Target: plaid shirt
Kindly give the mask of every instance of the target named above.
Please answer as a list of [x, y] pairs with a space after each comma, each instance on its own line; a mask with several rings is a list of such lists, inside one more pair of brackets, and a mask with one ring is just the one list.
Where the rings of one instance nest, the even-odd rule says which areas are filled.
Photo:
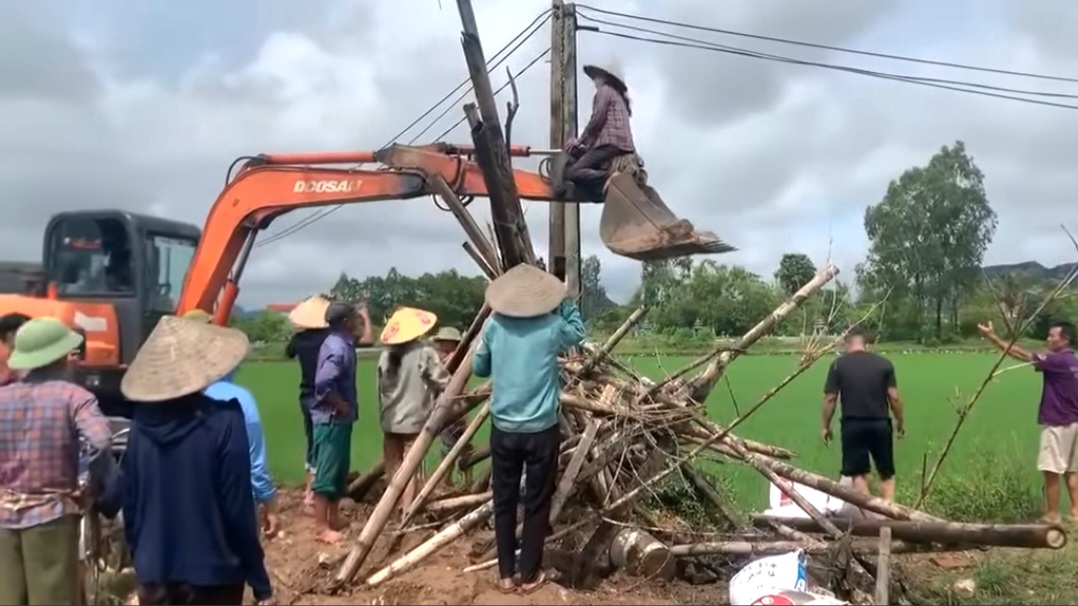
[[628, 107], [623, 97], [611, 86], [605, 84], [599, 86], [594, 97], [592, 115], [581, 136], [580, 140], [585, 146], [594, 147], [605, 145], [612, 146], [625, 152], [635, 152], [635, 147], [630, 124], [630, 119]]
[[100, 411], [95, 397], [80, 386], [65, 380], [32, 373], [22, 381], [0, 388], [0, 528], [17, 529], [39, 526], [66, 515], [81, 514], [78, 491], [80, 437], [93, 449], [101, 452], [110, 448], [112, 436], [107, 420]]

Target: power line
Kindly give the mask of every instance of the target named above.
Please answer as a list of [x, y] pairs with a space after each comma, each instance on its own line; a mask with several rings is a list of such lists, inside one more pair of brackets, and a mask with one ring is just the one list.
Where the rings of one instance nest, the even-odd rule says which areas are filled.
[[581, 18], [587, 21], [645, 33], [653, 34], [687, 42], [691, 45], [705, 45], [712, 47], [706, 50], [722, 50], [736, 54], [790, 63], [820, 67], [878, 77], [891, 77], [928, 83], [948, 84], [958, 86], [968, 86], [988, 90], [1054, 98], [1078, 99], [1078, 94], [1036, 91], [1025, 89], [1019, 89], [951, 79], [897, 74], [828, 63], [805, 60], [751, 50], [651, 29], [634, 26], [592, 17], [582, 14]]
[[[488, 74], [501, 65], [539, 31], [552, 16], [552, 9], [546, 9], [538, 15], [513, 38], [493, 55], [487, 62]], [[384, 148], [392, 144], [462, 89], [468, 87], [463, 93], [440, 114], [433, 119], [430, 124], [409, 141], [409, 145], [414, 143], [471, 92], [470, 78], [466, 78], [448, 93], [380, 147]], [[338, 205], [333, 207], [318, 209], [303, 219], [256, 244], [255, 249], [278, 241], [301, 230], [339, 210], [344, 205]], [[504, 90], [504, 85], [499, 91]]]
[[960, 63], [926, 59], [857, 49], [764, 35], [747, 33], [662, 19], [648, 16], [625, 13], [603, 9], [584, 4], [577, 4], [577, 10], [584, 9], [608, 15], [666, 25], [738, 37], [754, 39], [850, 54], [959, 69], [1071, 83], [1078, 83], [1078, 78], [993, 68]]
[[[1071, 95], [1063, 93], [1042, 93], [1035, 91], [1012, 89], [977, 83], [902, 75], [827, 63], [798, 59], [784, 56], [758, 52], [658, 31], [617, 24], [611, 25], [677, 39], [668, 40], [639, 36], [620, 32], [597, 30], [593, 33], [637, 41], [677, 47], [690, 48], [798, 65], [810, 66], [878, 78], [1002, 99], [1067, 109], [1078, 109], [1078, 105], [1074, 105], [993, 92], [993, 90], [1031, 95], [1060, 97], [1065, 98], [1078, 98], [1078, 95]], [[587, 20], [594, 20], [582, 15], [577, 14]]]
[[[541, 52], [509, 79], [497, 89], [494, 92], [495, 95], [499, 94], [511, 85], [513, 81], [521, 76], [551, 52], [551, 48], [549, 47]], [[464, 116], [459, 119], [451, 126], [440, 134], [435, 140], [441, 140], [453, 130], [466, 121], [467, 116]]]

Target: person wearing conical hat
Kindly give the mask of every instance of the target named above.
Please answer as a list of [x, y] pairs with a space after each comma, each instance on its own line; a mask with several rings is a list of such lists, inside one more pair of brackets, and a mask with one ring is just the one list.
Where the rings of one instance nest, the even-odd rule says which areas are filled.
[[126, 486], [122, 514], [136, 578], [140, 604], [242, 604], [245, 586], [250, 586], [257, 604], [274, 604], [272, 588], [265, 565], [253, 495], [249, 447], [244, 414], [238, 401], [222, 402], [205, 395], [205, 390], [237, 367], [249, 351], [248, 338], [238, 330], [174, 316], [162, 317], [134, 358], [120, 383], [123, 396], [135, 403], [127, 449], [122, 463]]
[[[377, 368], [377, 389], [383, 438], [383, 456], [387, 477], [393, 476], [430, 415], [438, 393], [445, 389], [450, 377], [433, 346], [422, 340], [436, 325], [437, 316], [432, 312], [410, 307], [399, 307], [392, 315], [383, 329], [380, 340], [385, 347], [380, 356]], [[400, 511], [406, 511], [413, 501], [417, 487], [417, 478], [413, 478], [407, 485], [400, 500]]]
[[305, 490], [305, 506], [309, 509], [313, 509], [314, 497], [311, 487], [315, 474], [315, 457], [311, 409], [316, 402], [314, 395], [314, 381], [320, 348], [329, 332], [325, 317], [331, 301], [319, 295], [314, 295], [299, 303], [289, 314], [289, 319], [295, 331], [286, 346], [285, 352], [287, 359], [296, 359], [300, 367], [299, 406], [303, 420], [306, 443], [305, 458], [306, 479]]
[[567, 142], [566, 150], [572, 158], [565, 168], [564, 179], [592, 190], [600, 191], [607, 179], [610, 167], [616, 158], [636, 151], [630, 123], [632, 112], [624, 77], [616, 64], [602, 66], [584, 65], [584, 72], [594, 83], [596, 90], [594, 97], [591, 118], [579, 136]]
[[[348, 473], [350, 468], [353, 425], [358, 418], [358, 398], [356, 378], [357, 364], [356, 347], [369, 345], [373, 341], [369, 313], [365, 304], [358, 307], [342, 302], [333, 302], [326, 308], [325, 317], [329, 332], [319, 350], [314, 383], [314, 404], [311, 408], [315, 454], [315, 474], [311, 487], [314, 498], [315, 533], [318, 540], [332, 544], [342, 540], [344, 526], [339, 516], [339, 500], [346, 494]], [[356, 334], [361, 328], [363, 334], [357, 339]]]
[[8, 365], [13, 370], [26, 373], [20, 381], [0, 388], [0, 496], [0, 604], [79, 604], [79, 539], [83, 503], [78, 491], [80, 440], [94, 453], [109, 452], [113, 435], [94, 395], [72, 381], [72, 355], [85, 339], [58, 319], [45, 317], [26, 321], [17, 331]]
[[[561, 438], [558, 425], [560, 405], [560, 370], [558, 355], [584, 342], [584, 325], [577, 305], [567, 298], [565, 285], [556, 277], [531, 265], [521, 264], [509, 270], [488, 285], [485, 296], [487, 304], [494, 312], [486, 324], [473, 359], [473, 373], [480, 377], [489, 377], [492, 383], [491, 410], [492, 428], [490, 438], [495, 527], [501, 590], [532, 592], [547, 580], [542, 571], [543, 547], [548, 529], [551, 500], [554, 492]], [[522, 474], [525, 474], [523, 497], [524, 515], [519, 561], [516, 556], [516, 520]]]

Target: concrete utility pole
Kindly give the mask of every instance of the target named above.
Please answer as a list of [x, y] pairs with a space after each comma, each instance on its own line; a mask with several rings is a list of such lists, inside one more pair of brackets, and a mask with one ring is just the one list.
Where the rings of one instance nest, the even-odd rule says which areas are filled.
[[[557, 0], [553, 0], [553, 11], [551, 23], [551, 117], [550, 148], [561, 149], [577, 132], [577, 51], [576, 38], [577, 24], [575, 4]], [[579, 205], [558, 203], [550, 205], [548, 268], [556, 275], [566, 281], [570, 296], [578, 300], [580, 296], [580, 214]]]

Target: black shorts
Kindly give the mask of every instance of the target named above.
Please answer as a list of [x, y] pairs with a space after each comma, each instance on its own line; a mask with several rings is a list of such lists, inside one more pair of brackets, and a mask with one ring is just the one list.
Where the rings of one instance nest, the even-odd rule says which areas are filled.
[[843, 419], [841, 426], [842, 458], [842, 475], [850, 477], [868, 475], [873, 463], [881, 480], [891, 479], [895, 474], [893, 451], [892, 424], [890, 419]]

